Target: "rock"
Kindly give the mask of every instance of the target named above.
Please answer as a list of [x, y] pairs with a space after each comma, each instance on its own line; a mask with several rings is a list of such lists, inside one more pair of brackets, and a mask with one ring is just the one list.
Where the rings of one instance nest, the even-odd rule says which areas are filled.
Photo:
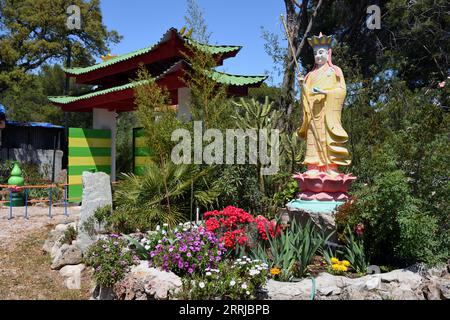
[[114, 286], [114, 292], [118, 299], [125, 300], [144, 300], [149, 299], [164, 300], [169, 298], [173, 294], [179, 291], [182, 286], [181, 278], [170, 272], [166, 272], [155, 268], [150, 268], [148, 265], [148, 261], [142, 261], [138, 266], [134, 266], [126, 276]]
[[446, 299], [444, 300], [449, 300], [450, 298], [450, 284], [446, 283], [448, 284], [443, 284], [439, 285], [439, 287], [441, 294], [442, 297]]
[[381, 283], [380, 277], [377, 275], [373, 276], [370, 276], [370, 277], [366, 282], [364, 287], [365, 289], [370, 291], [371, 290], [378, 289]]
[[309, 284], [307, 281], [303, 280], [299, 282], [281, 282], [270, 279], [265, 288], [266, 293], [267, 291], [267, 300], [310, 300], [311, 296], [312, 284], [311, 280], [309, 280]]
[[77, 246], [73, 245], [63, 244], [56, 253], [51, 266], [51, 269], [57, 270], [64, 266], [69, 265], [76, 265], [81, 263], [82, 261], [82, 254], [80, 250]]
[[64, 233], [63, 231], [54, 229], [56, 230], [54, 230], [51, 231], [49, 236], [46, 240], [43, 246], [42, 250], [45, 252], [50, 253], [52, 252], [52, 248], [54, 247], [55, 243], [61, 239]]
[[442, 265], [439, 265], [434, 267], [427, 270], [426, 274], [429, 276], [439, 277], [443, 277], [448, 273], [447, 266], [446, 264]]
[[63, 224], [59, 224], [51, 231], [49, 236], [46, 240], [44, 244], [42, 249], [43, 251], [51, 254], [52, 258], [53, 258], [56, 253], [56, 251], [60, 248], [62, 244], [61, 241], [64, 237], [64, 234], [66, 230], [70, 227], [72, 227], [76, 228], [77, 224], [76, 222], [70, 222], [72, 223]]
[[344, 288], [340, 297], [340, 300], [383, 300], [382, 295], [375, 291], [373, 291], [361, 290], [359, 286], [349, 286], [345, 288]]
[[428, 281], [422, 290], [424, 295], [427, 300], [441, 300], [440, 290], [437, 285], [437, 284], [432, 281]]
[[65, 280], [65, 284], [68, 289], [77, 290], [81, 289], [81, 276], [82, 272], [85, 268], [85, 264], [80, 264], [78, 265], [68, 265], [63, 267], [59, 272], [61, 276], [66, 278]]
[[70, 227], [76, 228], [76, 222], [70, 222], [72, 223], [62, 224], [58, 224], [55, 228], [55, 229], [53, 230], [58, 231], [63, 233]]
[[335, 295], [339, 295], [341, 293], [341, 289], [335, 286], [330, 286], [326, 287], [322, 287], [317, 289], [317, 293], [323, 296]]
[[388, 273], [386, 273], [380, 274], [381, 280], [382, 282], [389, 283], [389, 282], [404, 283], [406, 284], [413, 290], [417, 289], [420, 285], [423, 279], [419, 274], [406, 270], [395, 270]]
[[307, 221], [311, 221], [315, 226], [317, 230], [324, 232], [325, 236], [329, 235], [330, 233], [334, 232], [328, 241], [337, 242], [336, 225], [334, 215], [329, 212], [317, 212], [305, 210], [289, 206], [285, 208], [287, 208], [289, 214], [290, 220], [296, 219], [300, 224], [305, 225]]
[[100, 286], [98, 299], [101, 300], [114, 300], [115, 298], [114, 292], [112, 287], [108, 287]]
[[[83, 172], [82, 179], [83, 183], [82, 206], [81, 205], [80, 220], [78, 226], [78, 231], [77, 244], [81, 251], [84, 253], [91, 244], [96, 241], [97, 237], [84, 230], [83, 226], [94, 214], [96, 209], [102, 207], [109, 205], [112, 205], [112, 198], [110, 178], [106, 173], [100, 172], [95, 173]], [[97, 229], [96, 231], [101, 231]]]
[[64, 243], [63, 242], [64, 235], [62, 235], [54, 242], [53, 246], [50, 251], [50, 255], [53, 260], [58, 253], [59, 252], [61, 247]]
[[[353, 279], [342, 276], [337, 276], [327, 273], [321, 273], [315, 280], [316, 287], [315, 296], [315, 300], [427, 300], [450, 299], [450, 276], [424, 278], [418, 274], [407, 270], [395, 270], [389, 273], [381, 274], [369, 275]], [[304, 279], [299, 282], [281, 282], [269, 280], [265, 288], [267, 298], [273, 300], [309, 300], [311, 296], [312, 283], [310, 279]]]

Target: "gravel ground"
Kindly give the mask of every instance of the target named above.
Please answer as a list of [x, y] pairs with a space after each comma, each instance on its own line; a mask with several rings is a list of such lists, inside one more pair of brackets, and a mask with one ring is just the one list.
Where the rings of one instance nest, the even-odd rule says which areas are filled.
[[50, 256], [42, 251], [42, 247], [51, 230], [59, 223], [68, 223], [79, 219], [80, 207], [68, 207], [69, 217], [64, 216], [64, 208], [52, 207], [53, 218], [48, 218], [48, 207], [41, 207], [35, 206], [28, 209], [29, 220], [24, 219], [24, 208], [13, 208], [13, 219], [8, 220], [9, 208], [0, 206], [0, 299], [5, 300], [27, 299], [62, 300], [86, 300], [90, 298], [91, 272], [86, 270], [82, 275], [82, 290], [68, 290], [63, 283], [63, 279], [58, 272], [50, 269], [51, 260]]
[[77, 220], [80, 214], [80, 207], [78, 206], [68, 208], [68, 218], [64, 214], [64, 208], [60, 207], [52, 207], [52, 218], [48, 218], [48, 207], [40, 207], [34, 206], [28, 208], [28, 220], [24, 218], [25, 209], [20, 207], [18, 208], [13, 208], [13, 219], [8, 220], [9, 212], [9, 207], [4, 207], [0, 207], [0, 248], [11, 249], [26, 238], [31, 233], [45, 229], [48, 229], [50, 226], [62, 223], [68, 223]]

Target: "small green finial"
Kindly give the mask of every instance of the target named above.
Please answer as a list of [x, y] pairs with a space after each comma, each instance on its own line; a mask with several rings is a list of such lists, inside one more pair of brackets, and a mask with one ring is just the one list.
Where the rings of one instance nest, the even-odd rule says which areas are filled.
[[23, 186], [24, 184], [24, 179], [22, 175], [22, 170], [21, 170], [18, 162], [15, 162], [14, 165], [13, 169], [12, 169], [10, 178], [8, 180], [8, 185], [19, 186]]

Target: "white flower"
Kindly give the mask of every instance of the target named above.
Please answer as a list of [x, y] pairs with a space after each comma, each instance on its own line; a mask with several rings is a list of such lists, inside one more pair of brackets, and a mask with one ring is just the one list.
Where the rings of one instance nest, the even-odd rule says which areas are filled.
[[158, 240], [158, 244], [162, 243], [162, 241], [160, 240]]
[[230, 282], [230, 286], [234, 286], [236, 284], [235, 280], [231, 280]]
[[160, 230], [160, 226], [158, 225], [157, 224], [156, 231], [159, 231]]
[[200, 282], [199, 285], [199, 286], [202, 290], [205, 286], [205, 283], [204, 282]]
[[167, 233], [166, 230], [162, 230], [162, 234], [165, 235]]
[[178, 228], [175, 228], [174, 231], [176, 234], [178, 232]]
[[246, 261], [242, 261], [238, 264], [245, 265], [246, 263]]
[[261, 272], [258, 270], [252, 269], [249, 271], [249, 275], [252, 276], [257, 275]]
[[183, 230], [185, 233], [188, 229], [187, 228], [183, 228]]
[[248, 291], [245, 292], [247, 293], [245, 294], [250, 295], [250, 292]]
[[165, 227], [168, 227], [168, 224], [166, 223], [162, 225]]
[[207, 273], [206, 271], [206, 276], [211, 276], [212, 274], [212, 273], [208, 271]]
[[241, 262], [241, 259], [237, 259], [236, 262]]
[[179, 226], [183, 226], [183, 224], [181, 223], [179, 223]]
[[150, 246], [149, 245], [145, 245], [144, 249], [145, 248], [147, 250], [151, 249], [150, 248]]
[[241, 287], [243, 289], [247, 289], [247, 284], [245, 283], [243, 283]]

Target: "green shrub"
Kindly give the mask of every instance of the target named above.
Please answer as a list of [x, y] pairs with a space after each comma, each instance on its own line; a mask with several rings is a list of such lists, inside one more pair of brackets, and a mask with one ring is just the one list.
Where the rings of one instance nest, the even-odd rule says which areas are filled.
[[123, 175], [124, 179], [118, 185], [114, 194], [115, 208], [110, 220], [112, 229], [119, 233], [129, 233], [137, 230], [144, 231], [154, 229], [156, 225], [166, 223], [172, 227], [188, 219], [191, 209], [190, 204], [192, 200], [200, 206], [205, 206], [214, 202], [219, 194], [217, 190], [201, 184], [203, 178], [208, 175], [210, 168], [202, 170], [196, 165], [175, 165], [170, 160], [161, 164], [150, 162], [141, 176], [130, 174]]
[[436, 219], [431, 215], [419, 209], [421, 204], [419, 200], [411, 196], [411, 191], [403, 171], [397, 171], [382, 173], [375, 178], [373, 185], [362, 190], [357, 196], [354, 211], [348, 219], [351, 230], [359, 223], [363, 223], [365, 227], [364, 235], [366, 254], [372, 263], [381, 264], [391, 264], [402, 266], [417, 262], [434, 263], [443, 258], [439, 251], [440, 245], [437, 235], [438, 227]]
[[110, 287], [123, 278], [125, 274], [129, 271], [130, 267], [139, 263], [139, 259], [128, 247], [128, 241], [112, 235], [105, 239], [101, 239], [90, 246], [84, 258], [84, 262], [89, 266], [94, 267], [94, 272], [93, 276], [97, 283], [106, 287]]
[[62, 244], [69, 244], [69, 245], [77, 238], [78, 234], [76, 227], [70, 226], [65, 230], [63, 237], [61, 241]]

